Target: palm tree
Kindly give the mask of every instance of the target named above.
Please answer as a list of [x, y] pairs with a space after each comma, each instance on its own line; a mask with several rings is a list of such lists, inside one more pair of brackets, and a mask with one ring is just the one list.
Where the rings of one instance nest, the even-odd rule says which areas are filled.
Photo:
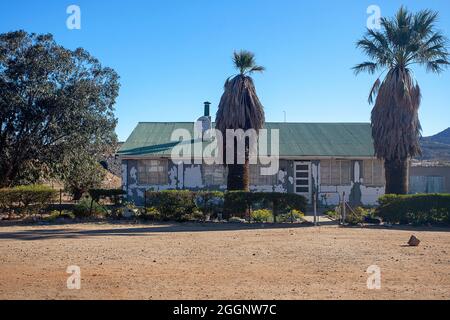
[[[266, 68], [256, 65], [254, 53], [246, 51], [234, 52], [233, 62], [236, 68], [240, 73], [235, 76], [227, 79], [224, 86], [224, 92], [221, 99], [216, 116], [216, 129], [220, 130], [225, 138], [227, 129], [244, 129], [242, 130], [254, 129], [257, 131], [263, 127], [265, 120], [263, 107], [257, 95], [253, 80], [250, 75], [255, 72], [263, 72]], [[228, 164], [228, 173], [227, 190], [249, 190], [249, 146], [247, 140], [245, 150], [245, 164], [237, 164], [236, 159], [237, 140], [235, 139], [234, 143], [235, 157], [234, 163]]]
[[[428, 72], [441, 73], [449, 65], [449, 54], [447, 50], [447, 39], [434, 27], [439, 14], [426, 9], [415, 14], [411, 13], [402, 6], [394, 18], [381, 18], [381, 27], [380, 31], [368, 29], [366, 34], [361, 40], [357, 42], [357, 46], [371, 59], [358, 65], [353, 68], [356, 74], [364, 71], [369, 73], [382, 72], [375, 82], [369, 95], [369, 105], [375, 103], [371, 116], [372, 134], [374, 141], [375, 155], [385, 163], [386, 193], [403, 194], [408, 193], [408, 162], [410, 158], [422, 154], [419, 142], [421, 135], [421, 127], [418, 116], [418, 111], [421, 100], [421, 92], [418, 84], [413, 76], [412, 65], [425, 66]], [[385, 72], [385, 78], [380, 79]]]

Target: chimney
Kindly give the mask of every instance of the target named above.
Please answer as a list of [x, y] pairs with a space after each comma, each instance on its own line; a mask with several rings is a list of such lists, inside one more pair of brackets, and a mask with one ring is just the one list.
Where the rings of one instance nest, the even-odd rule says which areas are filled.
[[206, 117], [210, 117], [210, 107], [211, 103], [209, 102], [204, 102], [204, 116]]

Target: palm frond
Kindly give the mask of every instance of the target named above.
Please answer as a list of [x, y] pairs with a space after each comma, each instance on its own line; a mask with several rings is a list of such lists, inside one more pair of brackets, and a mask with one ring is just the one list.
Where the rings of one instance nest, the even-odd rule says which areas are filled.
[[377, 63], [367, 61], [360, 64], [359, 64], [352, 68], [353, 69], [355, 74], [357, 75], [362, 72], [367, 72], [371, 74], [374, 74], [379, 67]]
[[381, 85], [381, 81], [379, 77], [375, 82], [370, 92], [368, 100], [369, 104], [373, 104], [374, 99], [377, 95], [380, 87]]

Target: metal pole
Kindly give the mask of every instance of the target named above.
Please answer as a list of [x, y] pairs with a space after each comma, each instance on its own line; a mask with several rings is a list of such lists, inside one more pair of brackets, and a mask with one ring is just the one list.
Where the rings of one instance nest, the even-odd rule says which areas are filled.
[[345, 192], [343, 192], [343, 223], [345, 226], [346, 216], [346, 207], [345, 196]]
[[62, 214], [62, 190], [60, 187], [59, 194], [59, 213], [61, 217]]
[[316, 194], [317, 193], [313, 192], [313, 201], [314, 217], [314, 226], [317, 226], [317, 207]]

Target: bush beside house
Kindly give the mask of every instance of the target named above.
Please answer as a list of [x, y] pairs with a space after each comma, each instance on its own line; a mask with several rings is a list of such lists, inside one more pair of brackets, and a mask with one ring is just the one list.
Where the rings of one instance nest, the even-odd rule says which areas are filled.
[[450, 194], [418, 194], [416, 195], [387, 195], [380, 197], [379, 202], [380, 205], [376, 208], [375, 215], [383, 219], [383, 221], [390, 223], [411, 224], [450, 224]]
[[12, 213], [21, 214], [36, 214], [41, 213], [44, 208], [55, 200], [58, 193], [57, 191], [49, 187], [40, 185], [29, 185], [27, 186], [21, 186], [10, 188], [4, 188], [0, 189], [0, 207], [3, 211], [7, 211], [10, 216]]

